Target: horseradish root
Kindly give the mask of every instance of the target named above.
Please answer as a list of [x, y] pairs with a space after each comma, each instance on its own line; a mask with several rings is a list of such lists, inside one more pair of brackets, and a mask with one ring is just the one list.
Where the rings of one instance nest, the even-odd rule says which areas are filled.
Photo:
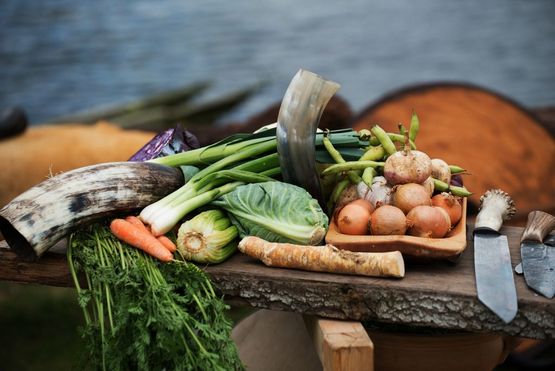
[[285, 243], [272, 243], [254, 236], [246, 236], [240, 242], [238, 247], [241, 252], [258, 259], [268, 266], [298, 269], [312, 271], [382, 277], [404, 277], [405, 270], [403, 257], [399, 251], [380, 253], [352, 252], [338, 249], [332, 245], [316, 246], [308, 246]]

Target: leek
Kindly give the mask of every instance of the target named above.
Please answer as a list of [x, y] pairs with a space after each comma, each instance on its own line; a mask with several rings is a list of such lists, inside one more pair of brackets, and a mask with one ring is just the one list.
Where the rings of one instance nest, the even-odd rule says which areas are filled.
[[[198, 172], [190, 177], [184, 186], [142, 210], [140, 216], [143, 221], [151, 226], [152, 232], [158, 236], [169, 231], [185, 216], [192, 211], [211, 202], [220, 197], [232, 191], [240, 185], [270, 181], [281, 174], [275, 134], [275, 129], [270, 129], [256, 134], [240, 134], [232, 136], [212, 145], [190, 151], [155, 159], [148, 161], [169, 166], [195, 166], [201, 168]], [[326, 134], [329, 139], [344, 157], [350, 159], [359, 158], [363, 153], [369, 142], [359, 139], [358, 133], [350, 129], [330, 131]], [[317, 161], [325, 163], [332, 162], [324, 146], [323, 139], [323, 133], [317, 133], [315, 141]]]

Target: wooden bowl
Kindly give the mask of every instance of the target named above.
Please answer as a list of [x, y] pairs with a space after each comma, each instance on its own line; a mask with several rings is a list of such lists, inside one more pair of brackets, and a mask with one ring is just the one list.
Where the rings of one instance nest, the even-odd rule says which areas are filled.
[[412, 256], [422, 258], [445, 259], [453, 259], [459, 256], [463, 252], [466, 247], [467, 242], [466, 235], [466, 222], [467, 200], [465, 197], [462, 204], [462, 215], [461, 219], [453, 229], [443, 238], [423, 238], [406, 235], [378, 236], [372, 235], [349, 235], [340, 233], [333, 217], [325, 238], [326, 243], [334, 245], [338, 248], [358, 252], [380, 252], [399, 251], [405, 256]]

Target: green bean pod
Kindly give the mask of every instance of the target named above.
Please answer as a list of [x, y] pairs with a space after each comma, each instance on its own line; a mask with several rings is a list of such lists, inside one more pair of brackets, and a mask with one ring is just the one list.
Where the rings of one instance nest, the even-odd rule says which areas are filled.
[[375, 161], [383, 159], [386, 154], [386, 153], [382, 145], [379, 145], [375, 146], [369, 146], [365, 153], [359, 158], [359, 161]]
[[325, 136], [324, 136], [322, 140], [325, 148], [328, 152], [332, 159], [337, 163], [341, 163], [345, 162], [345, 161], [338, 150], [334, 147], [329, 137]]
[[398, 127], [400, 135], [405, 136], [406, 132], [406, 128], [400, 123], [399, 122]]
[[370, 187], [372, 184], [373, 178], [377, 173], [375, 169], [371, 167], [367, 167], [363, 172], [362, 175], [362, 179], [365, 184]]
[[464, 187], [452, 186], [446, 183], [434, 178], [433, 180], [434, 182], [434, 189], [441, 192], [449, 192], [456, 196], [467, 197], [473, 194], [470, 192], [465, 188]]
[[398, 151], [397, 150], [392, 140], [386, 132], [378, 125], [374, 125], [371, 129], [372, 134], [378, 139], [380, 143], [383, 147], [387, 154], [391, 155]]
[[347, 179], [343, 179], [337, 183], [332, 192], [332, 194], [330, 198], [333, 202], [334, 204], [338, 201], [341, 194], [349, 185], [351, 180]]
[[459, 166], [455, 165], [449, 165], [449, 167], [452, 175], [453, 174], [457, 174], [466, 173], [466, 169], [463, 168]]
[[420, 126], [419, 118], [418, 117], [414, 111], [412, 114], [409, 130], [409, 140], [413, 142], [414, 142], [418, 133]]
[[[392, 141], [395, 142], [401, 143], [405, 143], [405, 139], [403, 135], [396, 133], [387, 133], [387, 134]], [[373, 146], [376, 146], [381, 144], [377, 137], [373, 136], [369, 139], [369, 144]], [[412, 150], [416, 150], [417, 149], [415, 144], [409, 137], [409, 142]]]
[[383, 167], [385, 163], [384, 162], [368, 161], [349, 161], [351, 162], [346, 162], [338, 164], [332, 165], [324, 170], [321, 175], [324, 176], [328, 174], [338, 173], [343, 172], [347, 172], [366, 169], [368, 167]]

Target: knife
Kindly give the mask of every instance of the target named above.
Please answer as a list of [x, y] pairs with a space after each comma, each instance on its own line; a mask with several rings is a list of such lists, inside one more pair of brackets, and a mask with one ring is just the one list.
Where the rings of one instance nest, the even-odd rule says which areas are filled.
[[510, 219], [516, 210], [513, 201], [508, 194], [498, 188], [486, 192], [480, 199], [480, 210], [476, 218], [474, 229], [474, 255], [475, 271], [478, 299], [506, 323], [512, 322], [517, 312], [517, 303], [516, 290], [513, 276], [507, 237], [498, 232], [504, 220]]
[[555, 249], [549, 248], [547, 244], [542, 242], [547, 234], [555, 228], [555, 217], [547, 213], [540, 211], [533, 211], [528, 214], [528, 218], [526, 227], [521, 238], [521, 250], [522, 268], [527, 285], [535, 291], [550, 299], [555, 295]]

